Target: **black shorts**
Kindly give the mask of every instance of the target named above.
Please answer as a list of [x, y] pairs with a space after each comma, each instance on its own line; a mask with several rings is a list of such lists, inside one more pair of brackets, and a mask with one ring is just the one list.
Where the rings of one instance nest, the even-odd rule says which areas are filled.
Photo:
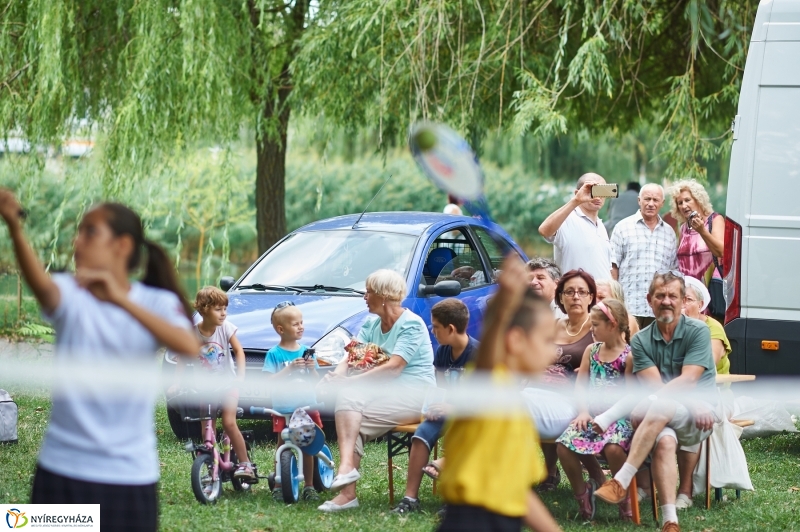
[[134, 486], [96, 483], [73, 479], [50, 472], [37, 465], [31, 495], [31, 504], [100, 504], [100, 519], [101, 529], [105, 532], [156, 532], [158, 528], [158, 511], [157, 484], [141, 485]]
[[445, 516], [437, 531], [442, 532], [474, 531], [479, 532], [520, 532], [522, 528], [522, 519], [518, 517], [510, 517], [495, 513], [480, 507], [464, 505], [453, 505], [447, 504]]

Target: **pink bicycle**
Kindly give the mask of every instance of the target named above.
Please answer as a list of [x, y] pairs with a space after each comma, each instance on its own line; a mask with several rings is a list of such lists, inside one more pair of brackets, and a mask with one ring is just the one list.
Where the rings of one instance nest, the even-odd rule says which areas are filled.
[[[251, 482], [247, 482], [234, 478], [233, 474], [237, 467], [238, 461], [236, 454], [231, 447], [231, 443], [227, 434], [222, 430], [218, 444], [215, 432], [216, 420], [221, 414], [215, 405], [207, 404], [199, 409], [198, 415], [183, 415], [183, 422], [202, 422], [203, 443], [198, 445], [190, 440], [186, 445], [186, 450], [194, 456], [191, 472], [191, 483], [194, 494], [198, 501], [203, 504], [214, 504], [222, 494], [222, 483], [230, 481], [235, 491], [250, 491], [252, 484], [258, 483], [258, 473], [256, 463], [251, 465], [256, 478]], [[242, 417], [243, 409], [237, 409], [237, 418]], [[250, 447], [248, 442], [247, 447], [249, 452]]]

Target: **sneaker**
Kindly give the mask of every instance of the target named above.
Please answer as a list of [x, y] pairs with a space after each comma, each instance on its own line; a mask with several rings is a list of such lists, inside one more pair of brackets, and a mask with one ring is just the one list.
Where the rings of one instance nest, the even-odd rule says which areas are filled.
[[618, 504], [624, 500], [627, 496], [627, 491], [616, 479], [611, 479], [603, 484], [595, 493], [595, 497], [596, 497], [605, 502], [611, 504]]
[[315, 489], [310, 486], [305, 486], [301, 494], [301, 500], [308, 501], [315, 501], [319, 500], [319, 496]]
[[680, 532], [680, 528], [678, 524], [678, 523], [673, 522], [669, 521], [665, 523], [664, 522], [663, 528], [662, 526], [661, 532]]
[[536, 488], [537, 493], [544, 493], [555, 490], [560, 483], [561, 477], [560, 470], [557, 469], [555, 475], [549, 476], [540, 484]]
[[418, 511], [420, 508], [420, 504], [419, 500], [413, 500], [405, 496], [391, 512], [401, 516], [407, 515], [407, 514]]
[[580, 514], [582, 519], [589, 521], [594, 517], [596, 509], [594, 498], [594, 493], [595, 491], [593, 482], [586, 482], [583, 494], [574, 496], [579, 505]]
[[278, 486], [272, 489], [272, 496], [273, 500], [280, 502], [283, 502], [283, 498], [282, 487]]
[[248, 482], [252, 481], [256, 479], [254, 472], [249, 462], [241, 462], [238, 466], [233, 475], [234, 478], [238, 480], [248, 481]]
[[684, 494], [678, 494], [675, 505], [677, 509], [681, 510], [690, 508], [693, 506], [693, 502], [692, 498]]
[[627, 522], [632, 522], [633, 515], [630, 497], [626, 497], [618, 506], [619, 513], [619, 517], [622, 521]]
[[637, 487], [637, 491], [638, 497], [640, 501], [645, 501], [650, 499], [650, 495], [642, 488], [641, 487]]

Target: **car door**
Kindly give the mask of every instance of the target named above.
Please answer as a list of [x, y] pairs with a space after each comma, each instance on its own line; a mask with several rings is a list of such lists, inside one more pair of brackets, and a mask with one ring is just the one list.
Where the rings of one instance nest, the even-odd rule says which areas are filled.
[[[494, 290], [491, 273], [487, 268], [487, 261], [482, 255], [477, 241], [465, 225], [441, 231], [428, 241], [425, 259], [421, 262], [417, 285], [431, 286], [442, 280], [458, 280], [462, 286], [460, 294], [456, 297], [466, 305], [470, 313], [470, 318], [467, 331], [470, 336], [478, 338], [481, 330], [483, 314], [486, 305], [485, 301]], [[429, 330], [434, 348], [439, 346], [432, 334], [431, 319], [431, 308], [437, 303], [445, 298], [434, 295], [420, 295], [416, 299], [414, 311], [429, 324]]]

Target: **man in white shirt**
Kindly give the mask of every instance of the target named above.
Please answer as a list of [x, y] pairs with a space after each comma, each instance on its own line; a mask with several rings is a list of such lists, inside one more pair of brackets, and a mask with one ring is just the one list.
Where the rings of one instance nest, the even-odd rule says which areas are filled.
[[530, 287], [533, 292], [550, 302], [550, 306], [556, 319], [558, 319], [566, 316], [555, 303], [554, 299], [557, 285], [561, 275], [560, 270], [552, 259], [540, 257], [535, 257], [527, 262], [527, 266], [529, 274]]
[[653, 312], [647, 301], [647, 294], [651, 280], [657, 271], [672, 270], [677, 269], [677, 240], [674, 230], [658, 215], [664, 203], [664, 190], [660, 185], [651, 183], [643, 186], [639, 195], [639, 212], [620, 221], [616, 226], [612, 235], [611, 242], [614, 255], [613, 259], [612, 274], [622, 285], [628, 311], [635, 316], [641, 329], [653, 322]]
[[598, 217], [598, 212], [604, 206], [605, 198], [593, 198], [591, 194], [591, 186], [605, 183], [605, 179], [596, 173], [586, 173], [579, 178], [574, 195], [567, 203], [549, 216], [539, 227], [539, 233], [550, 243], [554, 244], [554, 258], [562, 273], [581, 268], [591, 274], [596, 280], [611, 279], [612, 252], [606, 228]]

